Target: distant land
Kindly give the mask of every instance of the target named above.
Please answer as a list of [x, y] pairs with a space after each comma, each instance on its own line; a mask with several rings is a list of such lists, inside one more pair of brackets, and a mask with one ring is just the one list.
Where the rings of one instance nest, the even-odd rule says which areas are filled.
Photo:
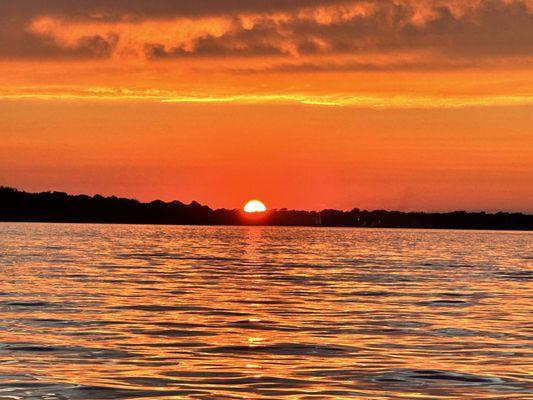
[[29, 193], [8, 187], [0, 187], [0, 221], [9, 222], [51, 222], [96, 223], [154, 224], [199, 225], [251, 225], [298, 226], [361, 227], [396, 228], [521, 230], [533, 230], [533, 215], [503, 212], [494, 213], [458, 211], [443, 213], [409, 212], [378, 210], [371, 211], [355, 209], [348, 211], [326, 209], [319, 212], [281, 209], [276, 209], [258, 214], [246, 214], [240, 209], [213, 209], [195, 202], [185, 204], [179, 201], [165, 202], [158, 200], [147, 203], [125, 198], [81, 195], [71, 195], [60, 192]]

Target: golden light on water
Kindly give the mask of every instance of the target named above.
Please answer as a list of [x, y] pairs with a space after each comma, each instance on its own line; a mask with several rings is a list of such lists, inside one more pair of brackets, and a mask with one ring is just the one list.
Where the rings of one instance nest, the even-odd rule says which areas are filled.
[[258, 213], [265, 212], [267, 209], [264, 203], [258, 200], [249, 200], [244, 207], [244, 212], [249, 213]]

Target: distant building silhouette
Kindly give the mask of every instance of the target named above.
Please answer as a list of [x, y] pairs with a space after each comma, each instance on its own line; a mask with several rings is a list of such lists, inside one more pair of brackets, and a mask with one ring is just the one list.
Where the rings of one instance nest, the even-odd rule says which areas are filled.
[[319, 211], [316, 212], [315, 225], [318, 226], [322, 226], [321, 212]]

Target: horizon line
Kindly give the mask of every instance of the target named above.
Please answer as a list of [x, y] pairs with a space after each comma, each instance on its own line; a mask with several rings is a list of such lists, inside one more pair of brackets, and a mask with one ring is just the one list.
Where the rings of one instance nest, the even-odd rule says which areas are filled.
[[[297, 212], [320, 213], [326, 211], [351, 212], [356, 210], [360, 212], [395, 212], [409, 214], [447, 214], [458, 213], [481, 214], [495, 215], [496, 214], [520, 214], [526, 216], [533, 216], [533, 213], [526, 211], [496, 210], [478, 210], [456, 209], [445, 211], [403, 210], [385, 209], [362, 209], [355, 207], [348, 209], [325, 208], [312, 210], [306, 209], [294, 209], [282, 207], [280, 208], [268, 208], [264, 213], [273, 212]], [[135, 201], [141, 204], [149, 204], [157, 202], [161, 202], [166, 204], [170, 204], [176, 202], [187, 205], [197, 204], [201, 206], [206, 207], [213, 211], [221, 210], [230, 211], [242, 211], [243, 207], [231, 208], [224, 207], [214, 208], [204, 203], [194, 200], [192, 200], [189, 204], [177, 199], [167, 201], [157, 198], [149, 201], [145, 201], [130, 197], [125, 197], [114, 195], [104, 195], [97, 193], [92, 195], [84, 193], [80, 193], [74, 194], [66, 192], [54, 190], [42, 191], [35, 191], [31, 192], [11, 186], [0, 184], [0, 190], [13, 190], [20, 193], [33, 194], [60, 194], [75, 197], [80, 196], [84, 196], [92, 198], [96, 197], [121, 199], [124, 200]]]

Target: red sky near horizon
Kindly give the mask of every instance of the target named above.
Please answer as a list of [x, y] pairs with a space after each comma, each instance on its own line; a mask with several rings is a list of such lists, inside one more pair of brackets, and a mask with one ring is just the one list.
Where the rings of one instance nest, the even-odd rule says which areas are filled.
[[0, 183], [29, 191], [53, 190], [152, 199], [196, 201], [215, 207], [241, 207], [249, 198], [261, 198], [269, 207], [425, 210], [512, 210], [533, 212], [533, 0], [460, 1], [456, 0], [400, 0], [370, 1], [300, 0], [197, 1], [143, 0], [48, 1], [20, 0], [0, 2]]

